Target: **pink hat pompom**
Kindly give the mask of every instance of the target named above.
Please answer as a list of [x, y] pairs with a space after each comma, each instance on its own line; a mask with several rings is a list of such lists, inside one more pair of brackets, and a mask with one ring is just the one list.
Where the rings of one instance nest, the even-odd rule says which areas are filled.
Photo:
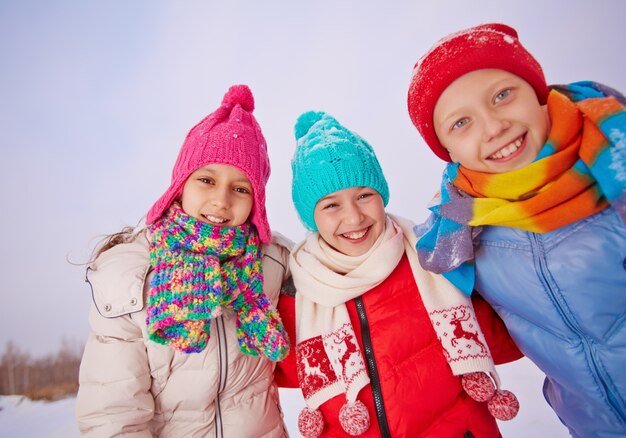
[[224, 96], [222, 102], [222, 107], [225, 107], [229, 109], [233, 108], [234, 106], [238, 104], [246, 111], [251, 112], [254, 110], [255, 106], [254, 98], [250, 89], [247, 85], [232, 85], [228, 90]]

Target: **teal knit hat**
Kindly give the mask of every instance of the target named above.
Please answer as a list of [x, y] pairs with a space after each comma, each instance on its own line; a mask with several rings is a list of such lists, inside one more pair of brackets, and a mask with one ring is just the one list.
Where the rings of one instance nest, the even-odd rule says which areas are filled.
[[386, 207], [389, 199], [389, 192], [387, 183], [372, 147], [363, 139], [355, 133], [342, 126], [335, 118], [324, 112], [309, 111], [299, 117], [295, 126], [296, 150], [291, 163], [293, 175], [292, 186], [292, 198], [301, 220], [309, 230], [318, 231], [314, 219], [314, 209], [318, 201], [328, 194], [351, 187], [370, 187], [380, 194]]

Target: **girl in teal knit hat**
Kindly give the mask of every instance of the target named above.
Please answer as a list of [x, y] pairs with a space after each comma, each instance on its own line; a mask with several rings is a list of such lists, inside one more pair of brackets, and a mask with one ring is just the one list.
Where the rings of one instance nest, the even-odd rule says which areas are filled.
[[[516, 360], [521, 355], [490, 307], [479, 301], [474, 304], [442, 276], [423, 271], [417, 261], [413, 223], [385, 212], [390, 190], [373, 149], [366, 141], [325, 112], [307, 112], [298, 119], [295, 128], [297, 143], [292, 163], [293, 178], [292, 197], [300, 218], [311, 234], [292, 251], [289, 264], [297, 293], [294, 298], [282, 297], [279, 303], [279, 310], [296, 351], [288, 371], [289, 358], [280, 365], [286, 373], [280, 378], [300, 387], [307, 405], [298, 418], [299, 429], [304, 437], [337, 436], [389, 437], [394, 436], [457, 436], [498, 437], [499, 433], [495, 418], [511, 419], [517, 411], [517, 401], [510, 392], [501, 390], [489, 346], [497, 345], [498, 363]], [[489, 330], [482, 333], [478, 321]]]

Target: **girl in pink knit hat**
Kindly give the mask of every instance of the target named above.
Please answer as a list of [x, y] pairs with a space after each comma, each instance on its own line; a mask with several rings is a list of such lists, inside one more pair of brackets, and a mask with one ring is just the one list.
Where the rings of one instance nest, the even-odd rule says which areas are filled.
[[81, 364], [77, 405], [77, 419], [82, 435], [115, 436], [125, 433], [141, 436], [287, 437], [279, 404], [277, 388], [273, 378], [274, 362], [282, 360], [289, 352], [289, 341], [275, 307], [282, 284], [287, 277], [288, 242], [279, 236], [272, 237], [265, 210], [265, 188], [270, 172], [265, 139], [253, 115], [254, 99], [247, 85], [240, 85], [229, 88], [220, 106], [191, 129], [183, 144], [173, 170], [171, 185], [147, 213], [146, 227], [136, 230], [126, 230], [109, 237], [87, 269], [87, 281], [92, 288], [93, 302], [90, 317], [91, 331]]

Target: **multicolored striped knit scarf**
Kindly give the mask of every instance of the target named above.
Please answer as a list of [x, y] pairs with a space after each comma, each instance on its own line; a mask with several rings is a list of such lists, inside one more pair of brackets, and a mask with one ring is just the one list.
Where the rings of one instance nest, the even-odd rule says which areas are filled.
[[538, 233], [549, 232], [582, 219], [612, 205], [626, 224], [626, 112], [620, 96], [601, 97], [600, 89], [595, 83], [585, 82], [560, 87], [564, 93], [552, 89], [548, 99], [548, 109], [551, 122], [551, 129], [546, 143], [533, 163], [521, 169], [499, 174], [487, 174], [467, 169], [457, 163], [449, 164], [444, 171], [440, 194], [430, 208], [432, 214], [426, 223], [416, 227], [416, 234], [421, 236], [417, 246], [420, 262], [425, 269], [442, 274], [466, 294], [471, 294], [475, 280], [473, 240], [484, 225], [505, 226]]
[[178, 204], [173, 204], [162, 218], [149, 227], [150, 257], [154, 272], [150, 285], [147, 312], [148, 337], [155, 342], [167, 345], [186, 353], [199, 352], [205, 348], [209, 340], [211, 319], [222, 314], [223, 308], [232, 309], [236, 316], [237, 335], [241, 352], [254, 356], [262, 354], [274, 361], [281, 360], [287, 355], [289, 348], [288, 338], [277, 311], [263, 291], [263, 278], [259, 238], [254, 225], [246, 224], [235, 227], [219, 227], [204, 223], [186, 214]]

